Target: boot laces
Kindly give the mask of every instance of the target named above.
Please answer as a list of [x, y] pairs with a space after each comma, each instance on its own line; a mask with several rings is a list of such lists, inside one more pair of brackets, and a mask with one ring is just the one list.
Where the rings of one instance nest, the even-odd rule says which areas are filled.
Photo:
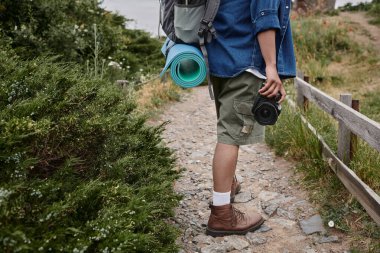
[[232, 222], [234, 226], [238, 223], [239, 219], [240, 220], [244, 221], [246, 219], [245, 214], [245, 213], [239, 210], [234, 207], [232, 207], [232, 215], [233, 217]]

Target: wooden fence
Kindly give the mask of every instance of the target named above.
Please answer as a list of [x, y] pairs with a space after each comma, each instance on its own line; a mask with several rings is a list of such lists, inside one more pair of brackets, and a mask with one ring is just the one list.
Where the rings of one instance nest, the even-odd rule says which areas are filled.
[[[367, 185], [348, 167], [356, 147], [356, 136], [360, 137], [371, 146], [380, 152], [380, 124], [372, 120], [358, 112], [358, 101], [352, 99], [351, 94], [345, 94], [341, 95], [341, 101], [336, 100], [308, 83], [308, 78], [304, 78], [300, 72], [295, 80], [295, 85], [297, 92], [297, 105], [306, 111], [309, 101], [314, 103], [321, 109], [329, 114], [339, 122], [338, 137], [338, 152], [337, 156], [317, 132], [315, 128], [307, 121], [305, 117], [301, 116], [302, 120], [317, 137], [321, 145], [321, 152], [331, 168], [348, 190], [361, 204], [376, 223], [380, 225], [380, 197]], [[290, 101], [290, 105], [295, 108], [296, 106], [294, 102]], [[379, 164], [376, 169], [380, 169]]]

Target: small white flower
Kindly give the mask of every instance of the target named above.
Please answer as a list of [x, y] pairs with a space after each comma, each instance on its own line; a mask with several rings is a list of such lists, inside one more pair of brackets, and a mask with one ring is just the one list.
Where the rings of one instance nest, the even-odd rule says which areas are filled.
[[112, 61], [110, 61], [108, 65], [110, 67], [116, 68], [117, 69], [121, 69], [121, 67], [119, 63]]
[[328, 223], [328, 226], [331, 228], [333, 228], [335, 225], [334, 221], [330, 220]]
[[6, 189], [2, 188], [0, 188], [0, 206], [1, 204], [4, 200], [5, 199], [9, 197], [12, 193], [12, 192]]

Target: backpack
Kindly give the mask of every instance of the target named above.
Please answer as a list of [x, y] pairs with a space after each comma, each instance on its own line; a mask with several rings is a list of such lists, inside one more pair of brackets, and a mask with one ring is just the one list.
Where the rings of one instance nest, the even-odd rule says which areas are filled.
[[160, 25], [170, 40], [176, 43], [181, 43], [194, 45], [198, 45], [202, 52], [207, 68], [207, 77], [210, 95], [213, 100], [214, 98], [209, 71], [208, 54], [205, 45], [206, 43], [210, 43], [216, 36], [216, 31], [213, 26], [213, 22], [219, 8], [220, 0], [159, 0], [160, 4]]

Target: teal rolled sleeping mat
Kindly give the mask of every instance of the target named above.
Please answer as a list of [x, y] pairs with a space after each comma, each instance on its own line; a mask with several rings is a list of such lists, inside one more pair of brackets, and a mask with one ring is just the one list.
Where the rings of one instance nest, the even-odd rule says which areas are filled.
[[182, 44], [176, 44], [168, 39], [164, 44], [162, 48], [162, 52], [166, 57], [166, 63], [164, 68], [160, 75], [162, 77], [166, 71], [170, 68], [170, 73], [173, 81], [178, 85], [185, 88], [189, 88], [197, 86], [201, 84], [205, 79], [207, 74], [207, 70], [205, 62], [201, 51], [197, 48], [190, 45]]

